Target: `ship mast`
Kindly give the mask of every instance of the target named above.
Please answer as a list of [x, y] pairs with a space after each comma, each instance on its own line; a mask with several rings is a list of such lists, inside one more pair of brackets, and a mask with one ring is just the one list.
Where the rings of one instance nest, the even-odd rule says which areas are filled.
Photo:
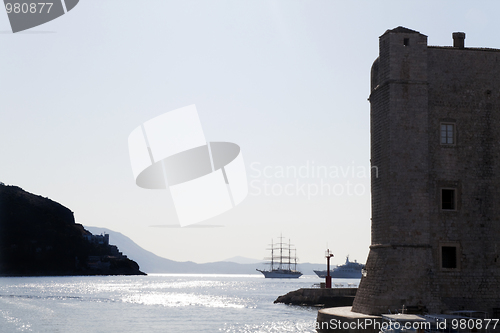
[[294, 270], [297, 270], [297, 262], [296, 249], [294, 249]]
[[288, 270], [289, 270], [293, 269], [291, 267], [291, 242], [289, 238], [288, 253], [289, 251], [288, 258]]
[[283, 244], [282, 240], [283, 238], [281, 233], [280, 235], [280, 263], [279, 268], [281, 271], [282, 267], [283, 251]]
[[[297, 264], [296, 249], [292, 248], [291, 239], [289, 239], [288, 243], [284, 242], [284, 238], [281, 233], [277, 244], [275, 246], [274, 239], [271, 240], [270, 248], [271, 252], [271, 256], [269, 264], [270, 264], [270, 271], [276, 270], [293, 271], [297, 271]], [[279, 254], [277, 253], [279, 249]], [[293, 250], [293, 255], [291, 254]], [[264, 259], [269, 259], [268, 257]]]
[[273, 240], [272, 238], [271, 249], [271, 270], [270, 268], [271, 272], [274, 268], [274, 249]]

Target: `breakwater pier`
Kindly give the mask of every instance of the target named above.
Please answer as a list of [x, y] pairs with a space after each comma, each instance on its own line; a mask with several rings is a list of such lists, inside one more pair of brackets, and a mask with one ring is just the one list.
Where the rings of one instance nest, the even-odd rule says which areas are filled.
[[354, 298], [356, 294], [357, 288], [303, 288], [290, 292], [285, 295], [279, 296], [273, 303], [281, 303], [293, 305], [314, 306], [329, 307], [352, 306]]

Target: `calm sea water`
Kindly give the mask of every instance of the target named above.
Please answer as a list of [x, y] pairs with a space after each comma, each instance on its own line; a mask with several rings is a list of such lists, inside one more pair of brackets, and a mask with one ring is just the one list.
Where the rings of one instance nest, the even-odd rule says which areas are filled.
[[[182, 333], [201, 332], [259, 332], [274, 333], [293, 332], [297, 333], [314, 332], [314, 324], [317, 314], [317, 308], [272, 304], [277, 297], [293, 290], [309, 287], [322, 281], [314, 276], [304, 276], [299, 279], [267, 279], [258, 275], [207, 275], [154, 274], [146, 276], [53, 277], [0, 278], [0, 332], [178, 332]], [[343, 280], [334, 283], [356, 283], [360, 280]]]

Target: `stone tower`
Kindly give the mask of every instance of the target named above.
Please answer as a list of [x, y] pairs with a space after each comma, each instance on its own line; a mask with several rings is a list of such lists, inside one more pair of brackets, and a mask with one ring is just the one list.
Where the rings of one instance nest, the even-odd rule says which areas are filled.
[[492, 316], [498, 317], [500, 310], [500, 50], [483, 48], [464, 48], [465, 33], [453, 33], [454, 47], [427, 46], [427, 36], [406, 28], [399, 27], [385, 32], [379, 39], [379, 56], [372, 65], [370, 102], [371, 108], [372, 217], [372, 242], [366, 266], [366, 274], [362, 279], [351, 311], [369, 314], [379, 314], [405, 307], [412, 311], [439, 313], [448, 310], [475, 310], [486, 311]]

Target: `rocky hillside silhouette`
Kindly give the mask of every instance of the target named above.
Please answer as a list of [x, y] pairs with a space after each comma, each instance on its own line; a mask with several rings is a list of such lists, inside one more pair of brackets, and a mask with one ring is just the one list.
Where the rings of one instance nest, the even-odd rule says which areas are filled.
[[33, 276], [56, 275], [135, 275], [144, 274], [139, 269], [138, 264], [120, 253], [116, 246], [109, 245], [105, 236], [94, 236], [80, 224], [75, 223], [73, 212], [69, 209], [58, 203], [47, 198], [29, 193], [16, 186], [7, 186], [0, 182], [0, 276]]

